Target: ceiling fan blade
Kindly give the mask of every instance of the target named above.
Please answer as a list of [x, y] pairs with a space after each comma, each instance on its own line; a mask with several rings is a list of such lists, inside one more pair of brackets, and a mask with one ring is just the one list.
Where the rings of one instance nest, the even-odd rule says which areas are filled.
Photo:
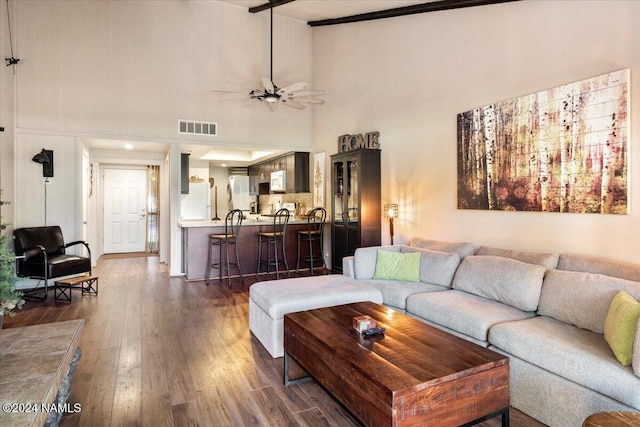
[[246, 92], [245, 90], [233, 90], [235, 91], [227, 90], [212, 90], [212, 93], [231, 94], [247, 93]]
[[306, 108], [304, 105], [296, 101], [290, 100], [281, 99], [281, 102], [286, 105], [293, 108], [300, 110], [302, 110]]
[[261, 99], [257, 98], [253, 98], [242, 104], [241, 108], [244, 108], [248, 106], [256, 103], [261, 101]]
[[269, 79], [265, 77], [262, 77], [262, 82], [266, 92], [272, 94], [274, 94], [275, 90], [273, 82]]
[[318, 96], [325, 95], [327, 91], [321, 90], [299, 90], [301, 91], [296, 91], [291, 94], [292, 95], [297, 98], [297, 97]]
[[267, 103], [271, 112], [272, 112], [276, 111], [278, 106], [277, 103], [272, 102], [268, 102], [270, 103]]
[[302, 98], [295, 98], [296, 101], [303, 102], [311, 104], [317, 104], [321, 105], [325, 103], [325, 101], [321, 99], [301, 97]]
[[278, 94], [281, 94], [294, 92], [303, 89], [309, 85], [305, 82], [298, 82], [287, 86], [278, 90]]

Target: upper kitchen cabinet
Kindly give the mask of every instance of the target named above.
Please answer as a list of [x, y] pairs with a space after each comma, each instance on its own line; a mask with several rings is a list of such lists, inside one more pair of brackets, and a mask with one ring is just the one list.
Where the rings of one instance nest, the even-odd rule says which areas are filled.
[[295, 152], [286, 156], [286, 191], [289, 193], [301, 193], [310, 191], [309, 182], [309, 152]]
[[[286, 175], [285, 182], [286, 193], [301, 193], [310, 191], [309, 178], [309, 152], [292, 152], [263, 162], [249, 166], [249, 175], [256, 177], [254, 181], [259, 189], [263, 187], [259, 184], [271, 183], [271, 172], [285, 171]], [[263, 194], [260, 190], [258, 194]]]

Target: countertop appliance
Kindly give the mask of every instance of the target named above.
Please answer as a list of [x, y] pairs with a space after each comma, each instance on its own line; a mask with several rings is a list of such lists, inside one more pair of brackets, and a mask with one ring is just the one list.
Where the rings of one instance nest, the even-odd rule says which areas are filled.
[[286, 170], [280, 170], [278, 171], [271, 172], [270, 177], [270, 192], [286, 192]]
[[256, 201], [256, 196], [251, 196], [249, 192], [249, 176], [234, 175], [229, 177], [227, 189], [227, 200], [229, 204], [229, 209], [239, 209], [245, 211], [250, 211], [251, 203]]

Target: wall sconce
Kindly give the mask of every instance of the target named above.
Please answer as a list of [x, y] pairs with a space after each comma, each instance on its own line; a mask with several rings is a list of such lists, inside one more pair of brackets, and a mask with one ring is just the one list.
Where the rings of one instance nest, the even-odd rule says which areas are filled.
[[394, 238], [394, 233], [393, 226], [394, 218], [397, 218], [399, 213], [398, 208], [398, 204], [385, 204], [384, 207], [384, 216], [389, 219], [390, 229], [391, 245], [395, 244], [394, 243], [393, 236]]
[[43, 177], [54, 177], [53, 168], [53, 150], [47, 150], [43, 148], [41, 152], [32, 157], [32, 161], [39, 163], [43, 165]]
[[53, 177], [53, 150], [47, 150], [43, 148], [41, 152], [33, 156], [32, 161], [42, 164], [43, 168], [44, 186], [44, 225], [47, 226], [47, 184], [51, 181], [47, 178]]

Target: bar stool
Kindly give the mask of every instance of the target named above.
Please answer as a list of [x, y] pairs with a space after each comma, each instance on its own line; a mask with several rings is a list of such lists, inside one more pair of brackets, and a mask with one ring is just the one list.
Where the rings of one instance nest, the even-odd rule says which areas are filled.
[[[271, 265], [275, 266], [276, 276], [279, 280], [279, 267], [278, 244], [281, 243], [282, 261], [284, 261], [288, 277], [290, 273], [286, 255], [286, 242], [285, 244], [286, 228], [289, 220], [290, 214], [288, 210], [283, 208], [277, 211], [274, 217], [273, 223], [270, 227], [270, 231], [262, 231], [258, 232], [258, 256], [256, 278], [261, 271], [262, 264], [267, 264], [267, 274], [269, 274]], [[267, 244], [267, 259], [262, 259], [262, 248], [265, 243]], [[271, 248], [273, 248], [274, 258], [271, 258]]]
[[[326, 269], [326, 265], [323, 254], [323, 235], [324, 225], [326, 218], [326, 209], [319, 207], [309, 212], [307, 224], [307, 230], [301, 230], [297, 231], [297, 256], [296, 273], [298, 272], [301, 259], [310, 263], [310, 270], [312, 276], [314, 273], [314, 262], [322, 262], [322, 267]], [[308, 245], [308, 255], [301, 256], [301, 242], [306, 242]], [[314, 252], [314, 242], [317, 242], [318, 252]]]
[[[219, 270], [219, 280], [222, 280], [223, 269], [226, 268], [228, 279], [229, 287], [231, 287], [231, 266], [236, 267], [239, 271], [242, 282], [244, 282], [243, 276], [239, 260], [238, 246], [237, 244], [243, 218], [243, 212], [237, 209], [229, 211], [225, 218], [225, 229], [224, 234], [213, 234], [209, 235], [208, 264], [206, 275], [206, 283], [208, 286], [212, 267]], [[213, 262], [213, 246], [219, 246], [219, 255], [218, 262]], [[229, 247], [234, 245], [236, 261], [232, 263], [229, 258], [230, 251]]]

